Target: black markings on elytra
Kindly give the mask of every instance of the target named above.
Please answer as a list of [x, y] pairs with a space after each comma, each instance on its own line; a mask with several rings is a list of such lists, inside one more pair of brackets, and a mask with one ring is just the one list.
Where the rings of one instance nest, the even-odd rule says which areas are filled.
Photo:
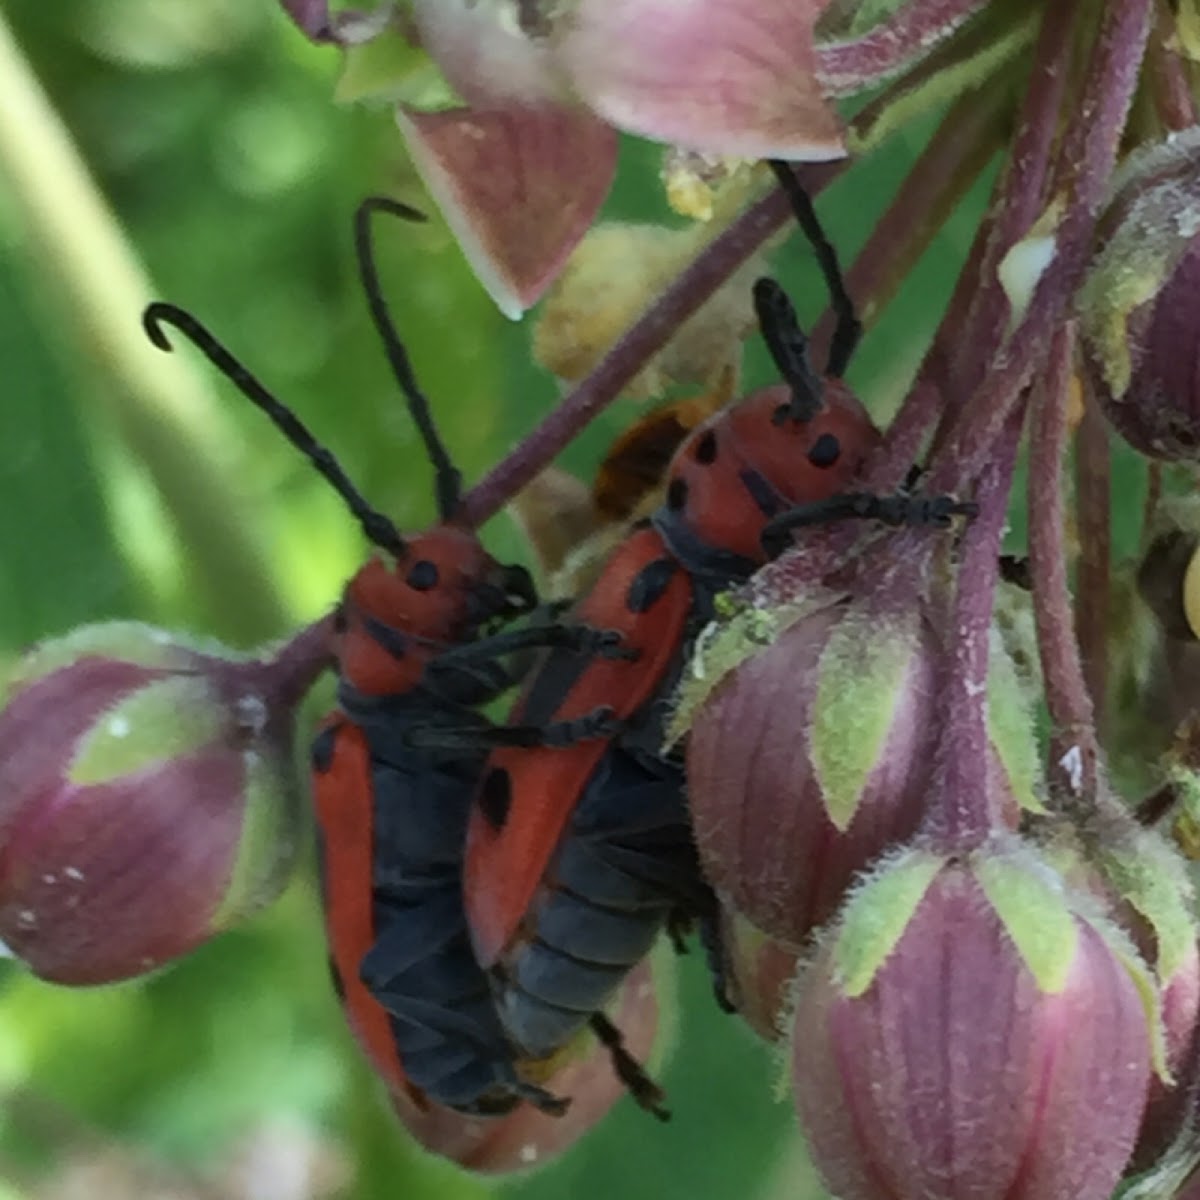
[[407, 585], [418, 591], [427, 591], [437, 586], [439, 579], [439, 572], [436, 564], [427, 560], [420, 560], [411, 567], [406, 577]]
[[715, 432], [710, 429], [703, 434], [697, 441], [694, 452], [695, 460], [703, 465], [711, 465], [717, 458], [717, 438]]
[[807, 457], [811, 465], [820, 468], [827, 468], [833, 466], [839, 459], [841, 455], [841, 447], [838, 437], [828, 432], [820, 435], [810, 448]]
[[484, 817], [495, 831], [500, 832], [505, 826], [512, 806], [512, 795], [511, 778], [507, 770], [500, 768], [492, 768], [485, 777], [479, 795], [479, 807]]
[[334, 612], [333, 623], [334, 633], [341, 634], [345, 633], [348, 627], [348, 618], [344, 604], [339, 604]]
[[739, 472], [740, 479], [763, 516], [769, 519], [777, 515], [784, 507], [781, 499], [777, 493], [760, 473], [750, 468], [746, 468]]
[[316, 773], [325, 774], [332, 766], [336, 736], [336, 730], [333, 726], [320, 731], [314, 739], [310, 752], [312, 768]]
[[626, 596], [626, 608], [634, 614], [641, 614], [650, 610], [661, 598], [678, 569], [678, 565], [673, 559], [659, 558], [646, 565], [638, 574], [631, 583]]
[[407, 650], [407, 640], [400, 631], [368, 614], [363, 615], [363, 626], [373, 641], [393, 659], [400, 660], [404, 658]]
[[669, 485], [666, 494], [666, 505], [669, 510], [677, 511], [683, 508], [687, 501], [688, 493], [688, 486], [686, 480], [679, 478], [674, 478]]

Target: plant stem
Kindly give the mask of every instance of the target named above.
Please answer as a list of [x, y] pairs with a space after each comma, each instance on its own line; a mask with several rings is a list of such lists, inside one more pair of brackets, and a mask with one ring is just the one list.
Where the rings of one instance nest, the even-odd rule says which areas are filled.
[[[1058, 160], [1060, 164], [1051, 191], [1062, 199], [1062, 215], [1053, 230], [1053, 259], [1041, 274], [1016, 329], [995, 354], [978, 354], [988, 369], [939, 454], [927, 484], [933, 491], [954, 491], [980, 472], [1026, 385], [1045, 358], [1054, 331], [1059, 328], [1086, 265], [1098, 213], [1114, 167], [1121, 135], [1136, 86], [1148, 34], [1151, 0], [1108, 0], [1080, 96], [1073, 102], [1074, 118], [1066, 131]], [[978, 330], [976, 336], [991, 343], [991, 331]], [[999, 288], [998, 280], [984, 278], [983, 287]], [[1015, 189], [1017, 197], [1024, 195], [1024, 186]]]
[[1075, 325], [1070, 321], [1055, 331], [1047, 374], [1034, 390], [1029, 479], [1029, 552], [1033, 589], [1033, 607], [1047, 705], [1054, 729], [1051, 744], [1052, 782], [1074, 794], [1088, 796], [1094, 792], [1099, 751], [1094, 726], [1094, 711], [1083, 672], [1073, 618], [1064, 541], [1065, 509], [1062, 480], [1068, 438], [1067, 401], [1075, 347]]
[[990, 836], [996, 822], [995, 799], [987, 787], [991, 755], [986, 699], [994, 597], [1014, 464], [1024, 411], [1019, 407], [1009, 415], [1008, 423], [979, 479], [976, 495], [980, 513], [967, 526], [962, 541], [949, 644], [943, 656], [940, 701], [943, 726], [936, 777], [937, 797], [929, 816], [929, 831], [940, 850], [964, 852], [977, 848]]
[[[1007, 90], [997, 83], [980, 93], [969, 93], [951, 108], [910, 170], [845, 276], [847, 290], [854, 299], [860, 317], [868, 328], [883, 310], [1001, 145], [1002, 131], [1007, 120]], [[833, 311], [826, 310], [811, 333], [811, 352], [815, 361], [824, 361], [835, 322]]]
[[277, 633], [285, 621], [285, 606], [275, 580], [263, 565], [268, 559], [238, 498], [243, 492], [231, 460], [237, 443], [212, 396], [183, 361], [153, 351], [142, 334], [139, 317], [152, 293], [148, 282], [53, 107], [29, 67], [0, 12], [0, 168], [19, 212], [39, 278], [53, 287], [53, 309], [62, 331], [74, 338], [102, 381], [92, 395], [100, 401], [99, 414], [81, 404], [81, 420], [102, 419], [115, 429], [123, 445], [148, 472], [177, 532], [184, 551], [181, 564], [220, 632], [254, 640]]
[[978, 269], [979, 284], [955, 339], [959, 352], [952, 356], [951, 394], [966, 397], [977, 387], [998, 344], [1011, 307], [996, 274], [1003, 259], [1015, 243], [1027, 233], [1044, 204], [1051, 165], [1051, 157], [1059, 126], [1077, 22], [1086, 6], [1084, 0], [1065, 0], [1045, 7], [1034, 60], [999, 195], [987, 224], [987, 237]]
[[1107, 681], [1108, 633], [1111, 566], [1111, 459], [1107, 424], [1093, 397], [1088, 396], [1077, 432], [1075, 449], [1076, 511], [1080, 551], [1076, 574], [1075, 627], [1082, 660], [1082, 671], [1091, 700], [1096, 728], [1103, 728]]
[[1195, 125], [1198, 120], [1196, 103], [1191, 91], [1185, 67], [1178, 53], [1170, 44], [1176, 28], [1175, 17], [1164, 0], [1158, 0], [1156, 8], [1156, 26], [1147, 51], [1147, 73], [1156, 111], [1166, 131], [1178, 131]]
[[986, 5], [987, 0], [913, 0], [858, 38], [819, 45], [817, 52], [817, 75], [825, 92], [831, 95], [847, 95], [879, 83], [907, 68], [954, 32], [967, 20]]

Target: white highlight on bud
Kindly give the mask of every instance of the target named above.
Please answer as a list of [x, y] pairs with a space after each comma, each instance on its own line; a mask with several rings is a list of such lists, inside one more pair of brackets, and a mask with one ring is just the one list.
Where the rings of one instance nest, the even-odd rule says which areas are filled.
[[1056, 255], [1057, 243], [1053, 236], [1040, 235], [1027, 237], [1010, 248], [997, 268], [998, 279], [1010, 303], [1012, 311], [1010, 326], [1015, 326], [1023, 317], [1038, 283]]

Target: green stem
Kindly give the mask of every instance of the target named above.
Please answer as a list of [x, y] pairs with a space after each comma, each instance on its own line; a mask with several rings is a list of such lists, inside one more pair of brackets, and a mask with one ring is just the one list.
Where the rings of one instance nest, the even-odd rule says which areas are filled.
[[278, 633], [286, 621], [286, 607], [277, 582], [266, 567], [267, 555], [245, 512], [244, 495], [235, 466], [238, 441], [212, 393], [183, 361], [156, 352], [146, 341], [138, 318], [152, 295], [151, 286], [62, 123], [0, 13], [0, 169], [23, 225], [29, 256], [48, 290], [62, 331], [76, 342], [81, 358], [93, 366], [101, 384], [88, 398], [98, 401], [95, 409], [80, 405], [81, 421], [103, 424], [148, 473], [177, 532], [189, 589], [212, 619], [217, 634], [258, 640]]

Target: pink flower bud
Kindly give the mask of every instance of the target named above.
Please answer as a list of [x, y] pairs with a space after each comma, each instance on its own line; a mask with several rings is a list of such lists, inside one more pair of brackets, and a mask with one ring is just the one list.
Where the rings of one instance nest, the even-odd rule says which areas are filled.
[[[674, 731], [690, 730], [687, 749], [689, 800], [698, 847], [708, 878], [726, 902], [766, 933], [796, 946], [834, 914], [853, 878], [890, 847], [913, 836], [925, 815], [939, 729], [935, 703], [937, 641], [914, 600], [902, 611], [885, 612], [835, 596], [778, 610], [751, 608], [702, 641], [690, 678], [682, 686]], [[1008, 755], [996, 748], [997, 821], [1015, 822], [1014, 793], [1028, 793], [1028, 785], [1017, 785], [1019, 752]], [[1005, 729], [997, 718], [1020, 697], [1000, 696], [1003, 672], [998, 671], [988, 694], [995, 693], [993, 739], [1020, 740], [1020, 728]]]
[[785, 1035], [783, 1024], [791, 999], [792, 986], [798, 970], [800, 956], [798, 951], [777, 940], [769, 938], [738, 913], [725, 910], [722, 914], [721, 940], [729, 973], [729, 998], [738, 1014], [758, 1036], [769, 1042], [780, 1041]]
[[794, 1093], [816, 1163], [832, 1192], [850, 1200], [1108, 1200], [1130, 1155], [1144, 1108], [1157, 1030], [1147, 973], [1130, 944], [1032, 853], [1020, 846], [999, 845], [963, 860], [912, 850], [884, 866], [856, 892], [801, 984], [794, 1024]]
[[891, 629], [862, 622], [847, 604], [830, 605], [792, 624], [767, 648], [744, 662], [719, 685], [693, 722], [687, 750], [689, 800], [696, 837], [710, 882], [732, 905], [766, 933], [797, 943], [834, 913], [851, 878], [889, 845], [912, 836], [921, 820], [937, 726], [933, 720], [934, 670], [929, 635], [917, 622], [898, 621]]
[[[569, 1148], [598, 1123], [627, 1091], [616, 1075], [608, 1051], [585, 1032], [549, 1064], [541, 1064], [536, 1080], [556, 1095], [571, 1098], [566, 1114], [555, 1117], [524, 1103], [509, 1113], [495, 1118], [472, 1117], [437, 1105], [418, 1106], [410, 1096], [392, 1096], [393, 1109], [408, 1131], [424, 1148], [469, 1170], [487, 1174], [506, 1174], [539, 1168]], [[640, 1061], [647, 1061], [660, 1034], [659, 1007], [654, 988], [654, 976], [670, 965], [646, 959], [630, 973], [609, 1012], [624, 1038], [626, 1049]]]
[[1079, 310], [1088, 366], [1104, 411], [1119, 433], [1137, 450], [1155, 459], [1200, 461], [1200, 335], [1195, 316], [1200, 298], [1200, 168], [1197, 157], [1200, 128], [1193, 128], [1131, 155], [1101, 226], [1105, 241], [1079, 294]]
[[1200, 1065], [1197, 1061], [1197, 1022], [1200, 1015], [1200, 955], [1194, 942], [1187, 956], [1160, 985], [1159, 994], [1165, 1046], [1165, 1065], [1170, 1078], [1152, 1077], [1145, 1112], [1133, 1158], [1134, 1168], [1151, 1165], [1166, 1151], [1184, 1126], [1194, 1104], [1196, 1083], [1200, 1081]]
[[287, 880], [299, 843], [302, 803], [292, 752], [294, 707], [327, 663], [326, 630], [315, 626], [267, 661], [238, 658], [218, 647], [198, 647], [134, 622], [91, 626], [38, 646], [18, 665], [0, 720], [0, 940], [38, 976], [68, 985], [102, 983], [142, 974], [186, 953], [211, 936], [274, 899]]

